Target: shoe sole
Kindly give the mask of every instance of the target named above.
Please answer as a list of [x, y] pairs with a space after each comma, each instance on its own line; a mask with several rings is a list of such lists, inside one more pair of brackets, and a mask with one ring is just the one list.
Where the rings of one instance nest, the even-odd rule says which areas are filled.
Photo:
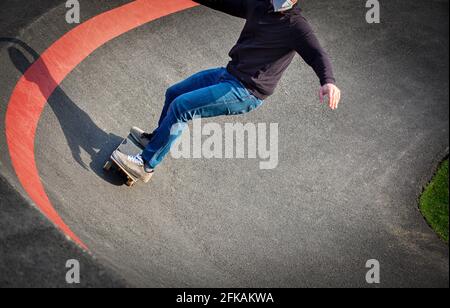
[[143, 181], [141, 182], [147, 183], [150, 181], [152, 176], [151, 176], [147, 179], [143, 180], [141, 177], [136, 175], [127, 169], [120, 161], [120, 160], [115, 157], [114, 152], [112, 156], [111, 155], [111, 160], [128, 176], [134, 181]]

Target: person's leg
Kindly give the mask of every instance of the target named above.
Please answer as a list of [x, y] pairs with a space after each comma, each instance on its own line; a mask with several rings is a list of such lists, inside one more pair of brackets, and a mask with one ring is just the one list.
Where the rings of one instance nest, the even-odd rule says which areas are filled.
[[185, 127], [187, 122], [197, 117], [212, 117], [224, 115], [233, 115], [246, 113], [260, 106], [263, 102], [254, 96], [235, 78], [226, 72], [218, 84], [193, 91], [179, 96], [172, 102], [168, 108], [165, 116], [162, 120], [160, 125], [154, 132], [153, 138], [143, 152], [142, 157], [146, 164], [147, 169], [152, 169], [156, 168], [167, 154], [174, 143], [181, 135]]
[[[158, 124], [160, 126], [167, 113], [168, 110], [173, 101], [178, 97], [184, 94], [219, 83], [225, 74], [227, 74], [227, 69], [223, 68], [215, 68], [199, 72], [184, 80], [168, 88], [165, 94], [165, 101]], [[145, 148], [154, 136], [154, 132], [150, 133], [145, 132], [137, 127], [132, 127], [130, 133], [139, 144]]]
[[184, 94], [203, 88], [217, 84], [223, 75], [227, 73], [225, 68], [216, 68], [199, 72], [184, 80], [168, 88], [165, 94], [165, 101], [163, 109], [161, 113], [159, 123], [158, 121], [158, 126], [160, 126], [165, 117], [170, 106], [175, 99]]

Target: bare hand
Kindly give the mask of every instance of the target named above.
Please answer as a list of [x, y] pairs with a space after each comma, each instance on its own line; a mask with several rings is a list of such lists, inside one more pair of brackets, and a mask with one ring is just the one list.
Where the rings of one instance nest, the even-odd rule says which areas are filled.
[[320, 102], [323, 103], [324, 101], [325, 96], [329, 97], [328, 98], [328, 101], [329, 107], [333, 110], [337, 109], [341, 98], [341, 92], [339, 88], [333, 84], [329, 83], [321, 87], [320, 92]]

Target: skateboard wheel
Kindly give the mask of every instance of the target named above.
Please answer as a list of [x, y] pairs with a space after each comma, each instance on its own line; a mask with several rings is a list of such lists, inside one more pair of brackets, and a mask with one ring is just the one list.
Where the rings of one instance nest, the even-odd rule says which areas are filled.
[[134, 186], [135, 182], [135, 181], [129, 178], [128, 177], [126, 184], [129, 188], [130, 187]]
[[127, 180], [127, 182], [125, 184], [129, 187], [133, 187], [133, 186], [136, 182], [136, 181], [128, 177]]
[[104, 170], [106, 171], [110, 171], [113, 165], [114, 164], [110, 161], [107, 161], [103, 167]]

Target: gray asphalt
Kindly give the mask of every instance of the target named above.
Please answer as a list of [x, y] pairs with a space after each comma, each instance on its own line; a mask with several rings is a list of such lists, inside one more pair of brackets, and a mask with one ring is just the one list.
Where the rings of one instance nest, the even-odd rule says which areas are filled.
[[[30, 205], [4, 178], [0, 176], [0, 244], [0, 287], [5, 288], [39, 288], [43, 287], [52, 288], [120, 288], [130, 286], [119, 274], [115, 273], [109, 268], [102, 265], [91, 255], [79, 249], [76, 245], [69, 241], [39, 212]], [[80, 284], [69, 284], [66, 280], [66, 275], [69, 270], [66, 266], [67, 260], [77, 260], [80, 265]]]
[[[167, 159], [158, 170], [150, 185], [139, 185], [132, 189], [120, 185], [116, 176], [102, 173], [102, 165], [116, 144], [135, 125], [151, 130], [157, 121], [167, 87], [202, 69], [226, 65], [228, 52], [239, 35], [243, 21], [202, 7], [198, 7], [160, 19], [123, 35], [95, 51], [68, 76], [51, 98], [40, 120], [36, 141], [37, 164], [48, 195], [63, 219], [88, 246], [100, 265], [118, 274], [133, 286], [168, 287], [367, 287], [365, 262], [375, 258], [381, 263], [382, 287], [449, 287], [449, 265], [448, 246], [439, 240], [420, 215], [417, 199], [439, 161], [448, 153], [449, 122], [448, 83], [448, 1], [435, 0], [416, 2], [395, 0], [382, 2], [382, 24], [366, 24], [364, 1], [350, 0], [305, 0], [300, 3], [333, 61], [343, 101], [336, 113], [317, 102], [318, 80], [298, 56], [286, 73], [276, 93], [258, 110], [245, 116], [214, 119], [217, 123], [235, 122], [280, 123], [279, 167], [271, 171], [259, 170], [257, 159]], [[14, 36], [39, 54], [72, 27], [64, 22], [65, 8], [61, 1], [46, 1], [45, 12], [18, 24], [20, 30], [5, 27], [0, 37]], [[33, 61], [18, 44], [0, 41], [0, 113], [3, 118], [11, 91], [23, 71]], [[0, 172], [16, 190], [27, 198], [13, 173], [3, 133], [0, 137]], [[83, 20], [127, 1], [81, 1]]]

